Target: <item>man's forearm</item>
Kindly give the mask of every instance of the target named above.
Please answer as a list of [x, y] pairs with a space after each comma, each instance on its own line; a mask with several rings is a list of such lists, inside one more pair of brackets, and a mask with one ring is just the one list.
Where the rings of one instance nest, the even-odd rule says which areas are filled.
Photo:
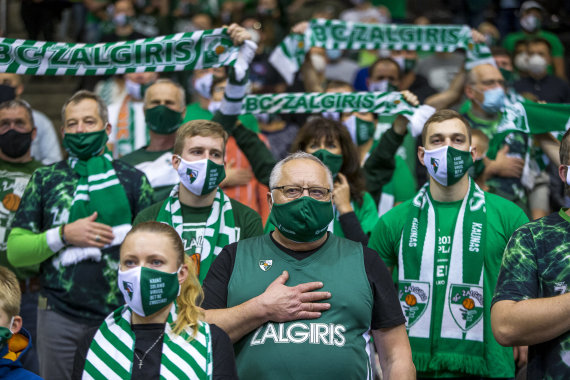
[[53, 255], [53, 253], [64, 247], [58, 235], [58, 229], [56, 228], [43, 233], [36, 234], [31, 231], [21, 228], [14, 228], [9, 235], [7, 245], [7, 253], [8, 261], [15, 267], [20, 267], [38, 264], [44, 261]]
[[570, 330], [570, 293], [553, 297], [519, 301], [503, 300], [494, 304], [491, 310], [491, 323], [494, 336], [499, 343], [504, 346], [520, 346], [537, 344], [553, 339]]
[[206, 323], [215, 324], [224, 330], [228, 335], [234, 344], [243, 337], [260, 326], [267, 321], [262, 308], [258, 305], [256, 297], [237, 306], [225, 309], [216, 309], [204, 310]]

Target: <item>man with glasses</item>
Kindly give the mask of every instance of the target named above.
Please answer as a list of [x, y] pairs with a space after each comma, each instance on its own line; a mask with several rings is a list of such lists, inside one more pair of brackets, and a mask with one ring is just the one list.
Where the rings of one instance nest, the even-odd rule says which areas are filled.
[[278, 379], [305, 378], [371, 378], [371, 369], [366, 349], [368, 340], [373, 335], [385, 378], [410, 379], [415, 377], [415, 370], [411, 360], [411, 353], [404, 326], [404, 319], [388, 271], [376, 253], [360, 244], [328, 233], [328, 226], [333, 218], [332, 198], [333, 180], [329, 169], [317, 158], [307, 153], [299, 152], [289, 156], [275, 165], [270, 176], [270, 191], [267, 196], [276, 230], [270, 234], [240, 241], [224, 248], [210, 269], [204, 283], [206, 320], [223, 328], [235, 344], [239, 378]]
[[497, 134], [497, 128], [501, 120], [503, 109], [505, 105], [505, 81], [499, 69], [490, 64], [482, 64], [475, 67], [468, 73], [464, 90], [466, 96], [470, 101], [460, 112], [468, 121], [472, 128], [481, 130], [491, 141], [485, 162], [485, 169], [477, 180], [481, 184], [490, 192], [501, 196], [512, 201], [528, 213], [527, 189], [523, 185], [522, 176], [529, 136], [520, 132], [512, 132], [506, 135]]

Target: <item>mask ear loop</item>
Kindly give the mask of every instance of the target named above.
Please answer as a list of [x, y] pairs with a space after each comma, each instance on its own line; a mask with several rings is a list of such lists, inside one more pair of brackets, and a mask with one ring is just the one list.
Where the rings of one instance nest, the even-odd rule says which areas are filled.
[[11, 319], [10, 323], [9, 328], [12, 333], [13, 334], [15, 333], [13, 332], [12, 332], [12, 328], [14, 321], [15, 317], [14, 315]]

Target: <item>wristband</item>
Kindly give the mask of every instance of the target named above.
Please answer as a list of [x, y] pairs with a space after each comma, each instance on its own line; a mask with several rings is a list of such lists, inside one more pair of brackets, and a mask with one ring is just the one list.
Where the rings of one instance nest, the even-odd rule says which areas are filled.
[[64, 231], [64, 227], [66, 226], [65, 222], [64, 224], [60, 226], [59, 231], [59, 236], [64, 245], [67, 246], [68, 244], [66, 240], [65, 241]]

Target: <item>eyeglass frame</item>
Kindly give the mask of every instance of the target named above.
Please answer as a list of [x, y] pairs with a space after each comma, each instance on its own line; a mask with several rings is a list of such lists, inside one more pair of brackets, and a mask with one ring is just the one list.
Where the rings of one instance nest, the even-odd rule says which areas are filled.
[[[271, 191], [276, 190], [280, 190], [284, 197], [288, 199], [298, 199], [302, 197], [306, 189], [310, 198], [320, 201], [326, 201], [330, 193], [331, 194], [332, 194], [332, 190], [324, 187], [318, 186], [305, 187], [301, 186], [291, 185], [285, 185], [281, 186], [277, 186], [270, 189]], [[284, 189], [287, 187], [301, 189], [300, 195], [294, 198], [290, 198], [285, 194]], [[326, 192], [323, 197], [324, 198], [318, 199], [310, 195], [310, 189], [321, 189], [326, 191]]]

